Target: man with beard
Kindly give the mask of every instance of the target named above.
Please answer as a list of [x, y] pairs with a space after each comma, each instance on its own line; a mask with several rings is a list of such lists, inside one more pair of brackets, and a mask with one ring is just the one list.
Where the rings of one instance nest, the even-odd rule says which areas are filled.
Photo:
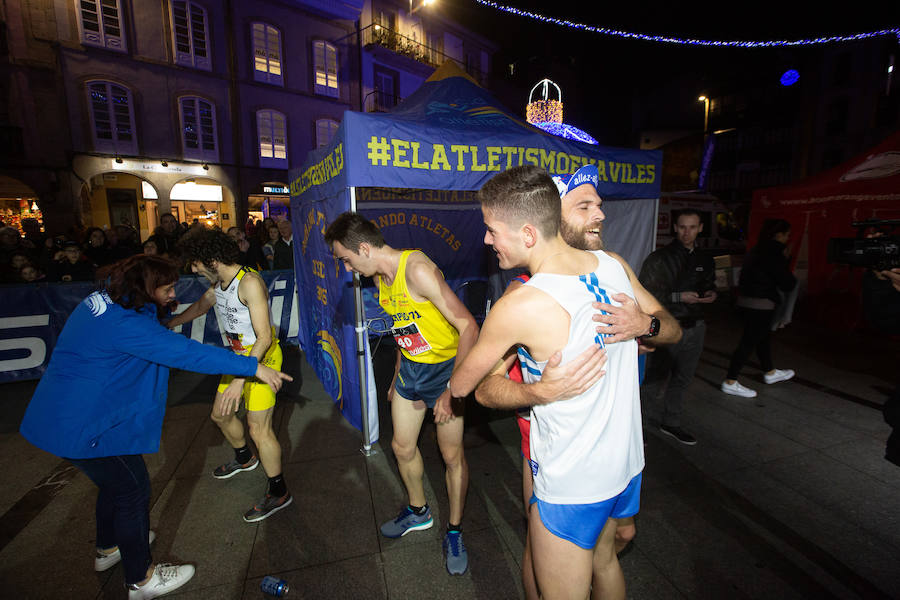
[[[561, 210], [558, 185], [540, 168], [526, 166], [511, 168], [493, 178], [478, 192], [486, 227], [485, 243], [493, 246], [502, 268], [527, 266], [533, 277], [523, 286], [498, 301], [484, 322], [483, 333], [450, 380], [451, 396], [461, 398], [478, 386], [477, 401], [491, 407], [514, 408], [531, 405], [530, 465], [535, 478], [533, 502], [539, 507], [529, 513], [529, 539], [537, 582], [545, 597], [586, 597], [593, 586], [594, 593], [613, 598], [625, 598], [624, 578], [615, 554], [616, 521], [637, 513], [641, 475], [644, 463], [638, 385], [636, 335], [654, 336], [659, 333], [659, 319], [640, 310], [660, 311], [659, 303], [645, 290], [635, 288], [636, 277], [622, 259], [600, 250], [588, 252], [570, 247], [560, 235]], [[595, 302], [613, 309], [613, 304], [646, 314], [640, 329], [610, 335], [606, 325], [594, 322]], [[550, 367], [579, 362], [586, 357], [591, 367], [569, 387], [566, 401], [546, 402], [547, 392], [555, 387], [553, 381], [545, 381]], [[602, 214], [599, 195], [594, 201], [577, 200], [576, 210], [597, 215], [594, 221], [581, 217], [571, 225], [598, 241]], [[518, 357], [526, 385], [512, 383], [499, 395], [491, 382]], [[566, 183], [566, 192], [589, 183], [596, 187], [596, 171], [577, 173]], [[522, 320], [529, 315], [541, 315], [523, 328]], [[615, 325], [620, 320], [618, 315], [606, 316]], [[600, 370], [608, 359], [608, 374]]]
[[[585, 165], [573, 174], [556, 175], [552, 178], [558, 189], [561, 201], [561, 220], [559, 230], [564, 242], [574, 248], [591, 251], [603, 250], [602, 229], [605, 217], [600, 207], [602, 202], [598, 192], [599, 176], [596, 165]], [[658, 303], [650, 302], [649, 293], [642, 287], [626, 262], [617, 255], [606, 252], [622, 264], [629, 276], [635, 295], [644, 295], [645, 301], [640, 303], [650, 312], [644, 313], [634, 299], [622, 294], [612, 297], [622, 305], [617, 306], [607, 303], [595, 303], [593, 307], [603, 312], [594, 315], [594, 320], [609, 325], [602, 331], [608, 336], [604, 339], [607, 344], [633, 339], [647, 332], [649, 320], [651, 329], [659, 332], [652, 340], [654, 346], [675, 343], [682, 334], [676, 320]], [[523, 470], [523, 494], [526, 499], [531, 497], [533, 483], [529, 457], [530, 408], [518, 410], [517, 419], [522, 436]], [[615, 552], [623, 550], [634, 537], [636, 530], [633, 517], [618, 518], [615, 536]], [[529, 544], [527, 539], [523, 561], [523, 585], [529, 598], [538, 598], [531, 561]], [[493, 383], [500, 386], [496, 392], [503, 395], [505, 386], [515, 385], [514, 379], [507, 379], [496, 377]], [[510, 290], [517, 289], [528, 275], [522, 275], [510, 285]], [[544, 401], [556, 400], [561, 397], [545, 397]], [[567, 384], [559, 389], [570, 389]], [[495, 398], [489, 391], [488, 398]]]

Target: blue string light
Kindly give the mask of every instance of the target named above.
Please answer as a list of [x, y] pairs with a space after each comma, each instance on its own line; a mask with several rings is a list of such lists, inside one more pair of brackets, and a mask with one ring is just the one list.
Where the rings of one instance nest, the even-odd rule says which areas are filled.
[[590, 134], [574, 126], [563, 123], [553, 122], [540, 122], [531, 124], [553, 135], [590, 144], [596, 145], [599, 143]]
[[693, 46], [748, 48], [765, 48], [795, 46], [808, 46], [832, 43], [855, 41], [891, 35], [896, 35], [900, 42], [900, 27], [850, 35], [821, 37], [810, 39], [758, 41], [746, 40], [715, 40], [685, 39], [668, 36], [660, 36], [629, 32], [577, 23], [567, 20], [550, 17], [504, 5], [488, 0], [474, 0], [478, 3], [505, 12], [543, 22], [599, 34], [635, 40]]

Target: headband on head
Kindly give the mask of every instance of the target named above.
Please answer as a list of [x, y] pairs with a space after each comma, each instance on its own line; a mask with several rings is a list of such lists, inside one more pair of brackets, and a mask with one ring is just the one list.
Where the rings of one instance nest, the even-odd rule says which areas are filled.
[[573, 174], [569, 174], [553, 175], [552, 178], [557, 187], [561, 198], [569, 192], [582, 185], [587, 184], [591, 184], [597, 189], [599, 185], [599, 173], [596, 165], [584, 165]]

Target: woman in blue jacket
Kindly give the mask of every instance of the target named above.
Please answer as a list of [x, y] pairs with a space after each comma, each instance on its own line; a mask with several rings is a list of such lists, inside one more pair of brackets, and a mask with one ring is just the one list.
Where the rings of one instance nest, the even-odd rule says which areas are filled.
[[139, 254], [111, 266], [105, 289], [87, 296], [72, 313], [60, 335], [49, 364], [33, 396], [20, 427], [21, 434], [36, 446], [69, 461], [86, 474], [99, 488], [96, 506], [97, 532], [96, 570], [103, 571], [122, 561], [130, 600], [157, 597], [180, 587], [194, 575], [193, 565], [153, 565], [149, 548], [154, 534], [149, 529], [150, 482], [142, 454], [158, 452], [166, 403], [169, 367], [206, 373], [255, 376], [277, 391], [290, 377], [258, 363], [255, 357], [241, 356], [223, 348], [207, 346], [170, 331], [159, 322], [175, 302], [174, 286], [179, 276], [176, 265], [162, 257]]

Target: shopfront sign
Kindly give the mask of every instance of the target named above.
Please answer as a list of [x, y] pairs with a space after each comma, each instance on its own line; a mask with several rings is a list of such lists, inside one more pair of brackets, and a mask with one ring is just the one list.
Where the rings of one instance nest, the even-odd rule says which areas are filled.
[[198, 164], [168, 163], [164, 166], [162, 161], [140, 161], [119, 159], [122, 163], [114, 159], [110, 161], [112, 170], [163, 173], [171, 173], [197, 175], [207, 175], [208, 171]]

